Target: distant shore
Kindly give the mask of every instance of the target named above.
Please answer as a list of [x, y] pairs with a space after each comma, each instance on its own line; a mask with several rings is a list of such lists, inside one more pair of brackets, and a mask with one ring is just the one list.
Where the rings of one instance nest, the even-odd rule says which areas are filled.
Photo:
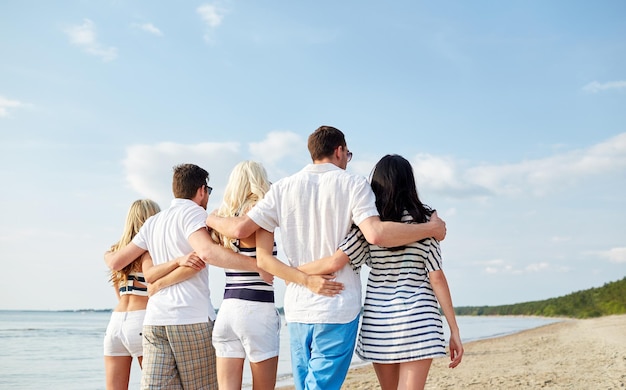
[[[434, 359], [425, 389], [450, 389], [467, 388], [485, 390], [514, 389], [599, 389], [622, 388], [626, 382], [626, 315], [616, 315], [590, 319], [566, 319], [560, 322], [502, 337], [471, 342], [464, 345], [465, 351], [463, 362], [456, 369], [448, 369], [448, 358]], [[380, 389], [371, 364], [357, 368], [351, 369], [343, 386], [342, 390], [369, 390]], [[292, 390], [294, 386], [280, 387], [281, 390]]]

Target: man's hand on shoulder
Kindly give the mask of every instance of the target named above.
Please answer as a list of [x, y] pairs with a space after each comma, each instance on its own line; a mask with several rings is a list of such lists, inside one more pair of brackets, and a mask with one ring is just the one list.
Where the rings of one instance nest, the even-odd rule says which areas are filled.
[[433, 231], [433, 236], [436, 240], [441, 241], [445, 239], [447, 231], [445, 221], [438, 217], [437, 211], [434, 211], [431, 216], [430, 222], [428, 222], [432, 225]]

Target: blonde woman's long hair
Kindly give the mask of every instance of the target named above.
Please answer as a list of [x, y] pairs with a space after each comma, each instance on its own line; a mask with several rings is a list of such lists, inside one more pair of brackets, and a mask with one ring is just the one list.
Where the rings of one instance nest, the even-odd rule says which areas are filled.
[[[141, 199], [133, 202], [128, 211], [125, 225], [123, 233], [119, 241], [111, 246], [110, 251], [114, 252], [121, 249], [130, 243], [147, 219], [161, 211], [159, 205], [155, 202], [149, 199]], [[141, 266], [140, 257], [119, 271], [112, 270], [110, 281], [115, 285], [125, 284], [128, 279], [128, 275], [133, 272], [141, 270]]]
[[[261, 200], [268, 191], [271, 183], [268, 179], [267, 173], [265, 169], [260, 163], [248, 160], [237, 164], [233, 169], [230, 175], [228, 183], [226, 187], [222, 203], [217, 212], [217, 216], [228, 217], [245, 215], [257, 202]], [[211, 234], [213, 240], [221, 245], [238, 253], [237, 243], [237, 239], [226, 237], [217, 231], [213, 230]]]

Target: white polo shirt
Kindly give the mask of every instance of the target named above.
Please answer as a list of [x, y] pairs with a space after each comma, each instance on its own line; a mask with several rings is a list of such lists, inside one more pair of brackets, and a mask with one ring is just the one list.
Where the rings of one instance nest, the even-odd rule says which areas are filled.
[[[333, 164], [309, 164], [298, 173], [280, 180], [272, 185], [265, 197], [250, 210], [247, 215], [262, 228], [273, 232], [278, 226], [280, 229], [282, 247], [290, 266], [298, 266], [333, 254], [350, 230], [352, 223], [359, 224], [366, 218], [379, 215], [375, 205], [375, 197], [367, 180], [362, 176], [351, 174]], [[284, 301], [285, 316], [288, 322], [311, 323], [348, 323], [355, 319], [360, 312], [362, 303], [360, 278], [352, 269], [349, 264], [337, 272], [337, 281], [344, 283], [345, 289], [336, 297], [326, 297], [314, 293], [305, 287], [291, 283], [287, 286]]]
[[[161, 264], [194, 251], [188, 241], [190, 235], [200, 229], [206, 229], [207, 211], [189, 199], [173, 199], [169, 209], [162, 211], [148, 219], [134, 238], [132, 242], [141, 248], [149, 251], [155, 265]], [[149, 299], [145, 316], [144, 325], [180, 325], [207, 322], [210, 317], [213, 321], [216, 315], [210, 299], [210, 292], [208, 282], [208, 266], [189, 279], [163, 289]]]

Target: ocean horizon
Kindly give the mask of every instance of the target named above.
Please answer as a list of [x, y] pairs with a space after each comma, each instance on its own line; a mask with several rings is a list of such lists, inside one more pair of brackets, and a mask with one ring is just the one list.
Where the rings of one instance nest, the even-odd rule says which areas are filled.
[[[0, 377], [0, 388], [38, 389], [43, 388], [84, 389], [105, 389], [105, 384], [102, 345], [105, 331], [112, 309], [52, 310], [0, 310], [0, 363], [3, 373]], [[478, 340], [502, 336], [560, 321], [558, 318], [529, 317], [524, 316], [504, 317], [460, 316], [457, 318], [463, 343]], [[292, 384], [287, 327], [283, 316], [283, 326], [281, 330], [281, 345], [279, 357], [277, 386], [284, 386]], [[129, 387], [135, 389], [139, 387], [141, 375], [138, 363], [134, 360]], [[244, 388], [251, 388], [251, 377], [249, 367], [246, 362], [244, 373]], [[367, 364], [354, 355], [352, 365], [357, 366]], [[444, 337], [449, 340], [448, 328], [444, 325]]]

